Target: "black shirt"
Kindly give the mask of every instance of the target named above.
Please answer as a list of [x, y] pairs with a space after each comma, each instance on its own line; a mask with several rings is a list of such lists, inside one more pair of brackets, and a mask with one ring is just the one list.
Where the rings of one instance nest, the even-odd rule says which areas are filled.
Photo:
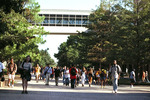
[[55, 69], [55, 77], [59, 77], [60, 73], [60, 69]]

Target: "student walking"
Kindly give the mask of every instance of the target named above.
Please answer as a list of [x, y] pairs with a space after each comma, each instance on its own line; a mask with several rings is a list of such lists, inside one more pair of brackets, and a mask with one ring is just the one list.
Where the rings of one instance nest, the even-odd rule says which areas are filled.
[[4, 76], [4, 70], [3, 72], [4, 67], [1, 61], [0, 64], [0, 82], [1, 80]]
[[105, 88], [106, 75], [106, 70], [104, 69], [102, 69], [100, 73], [101, 86], [101, 88]]
[[13, 58], [11, 58], [11, 62], [9, 63], [7, 68], [8, 72], [8, 87], [10, 87], [10, 82], [12, 79], [12, 87], [14, 87], [14, 84], [15, 74], [17, 71], [17, 66], [14, 62]]
[[59, 68], [57, 67], [54, 72], [55, 74], [55, 81], [57, 87], [58, 85], [59, 77], [61, 72]]
[[50, 66], [48, 65], [50, 64], [48, 64], [44, 71], [44, 75], [46, 76], [46, 84], [44, 85], [49, 85], [49, 80], [51, 73], [52, 75], [52, 70]]
[[81, 79], [82, 87], [84, 87], [86, 75], [86, 70], [84, 66], [81, 73]]
[[110, 71], [112, 79], [113, 87], [113, 91], [111, 92], [116, 93], [117, 93], [118, 85], [118, 80], [120, 75], [121, 69], [119, 65], [118, 65], [116, 60], [114, 60], [114, 63], [111, 67], [109, 73]]
[[72, 66], [69, 71], [70, 75], [71, 83], [71, 88], [74, 88], [75, 87], [75, 83], [77, 71], [75, 67], [73, 66]]
[[91, 87], [93, 76], [93, 71], [91, 67], [88, 72], [88, 77], [89, 83], [89, 87]]
[[149, 83], [148, 72], [149, 71], [146, 71], [145, 76], [145, 81]]
[[135, 76], [135, 72], [133, 68], [131, 72], [130, 71], [130, 76], [131, 86], [129, 87], [133, 88], [133, 86], [136, 81]]
[[65, 82], [66, 86], [69, 86], [70, 74], [69, 73], [69, 69], [68, 66], [65, 72]]
[[142, 82], [146, 82], [145, 81], [146, 74], [144, 70], [143, 69], [142, 76]]
[[35, 68], [36, 76], [36, 80], [37, 84], [40, 76], [41, 67], [40, 67], [38, 63]]
[[24, 62], [22, 63], [20, 67], [22, 71], [21, 74], [22, 81], [22, 85], [23, 89], [22, 94], [26, 93], [27, 94], [29, 93], [27, 91], [28, 81], [32, 80], [31, 79], [31, 74], [30, 74], [32, 70], [32, 67], [31, 60], [30, 56], [27, 56]]

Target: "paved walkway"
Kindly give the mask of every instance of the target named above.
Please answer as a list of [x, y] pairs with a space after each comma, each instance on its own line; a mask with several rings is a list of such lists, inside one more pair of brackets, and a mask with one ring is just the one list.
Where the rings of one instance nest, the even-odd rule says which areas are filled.
[[82, 87], [81, 84], [76, 88], [75, 89], [71, 89], [70, 86], [63, 86], [62, 82], [60, 79], [59, 86], [55, 86], [54, 80], [51, 80], [49, 86], [45, 86], [44, 82], [43, 81], [39, 81], [39, 83], [36, 83], [35, 80], [30, 81], [29, 84], [28, 88], [29, 94], [21, 94], [22, 89], [21, 84], [21, 80], [16, 80], [15, 86], [16, 87], [12, 88], [6, 86], [4, 87], [0, 87], [0, 100], [34, 100], [32, 99], [39, 100], [102, 100], [100, 99], [105, 100], [150, 100], [150, 86], [134, 86], [134, 88], [131, 88], [127, 85], [122, 85], [118, 87], [118, 92], [117, 94], [113, 94], [112, 91], [112, 86], [107, 86], [103, 89], [99, 88], [101, 87], [97, 85], [92, 85], [92, 87], [88, 87], [88, 85], [85, 85], [85, 87]]

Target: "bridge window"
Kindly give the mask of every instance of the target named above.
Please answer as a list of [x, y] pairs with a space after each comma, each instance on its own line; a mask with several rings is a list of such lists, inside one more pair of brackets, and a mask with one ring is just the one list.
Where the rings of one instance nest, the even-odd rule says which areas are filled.
[[63, 18], [63, 25], [68, 25], [68, 18]]
[[[45, 18], [43, 22], [41, 24], [44, 26], [79, 26], [77, 27], [87, 26], [88, 22], [89, 22], [88, 19], [88, 15], [69, 15], [63, 14], [65, 15], [61, 14], [38, 14], [41, 16], [45, 16]], [[29, 22], [31, 21], [29, 20], [28, 20]]]
[[43, 22], [43, 23], [47, 23], [48, 25], [48, 18], [45, 18]]
[[62, 19], [61, 18], [57, 18], [56, 23], [57, 24], [62, 24]]
[[74, 25], [75, 23], [75, 19], [71, 18], [69, 22], [70, 25]]
[[55, 18], [50, 18], [50, 24], [55, 24]]

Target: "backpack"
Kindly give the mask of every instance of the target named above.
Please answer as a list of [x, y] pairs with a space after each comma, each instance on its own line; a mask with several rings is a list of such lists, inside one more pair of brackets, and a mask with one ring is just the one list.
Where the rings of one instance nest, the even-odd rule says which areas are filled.
[[105, 75], [104, 71], [102, 71], [100, 75], [100, 77], [104, 77]]
[[76, 75], [76, 71], [75, 68], [72, 68], [71, 71], [71, 75], [74, 76]]

